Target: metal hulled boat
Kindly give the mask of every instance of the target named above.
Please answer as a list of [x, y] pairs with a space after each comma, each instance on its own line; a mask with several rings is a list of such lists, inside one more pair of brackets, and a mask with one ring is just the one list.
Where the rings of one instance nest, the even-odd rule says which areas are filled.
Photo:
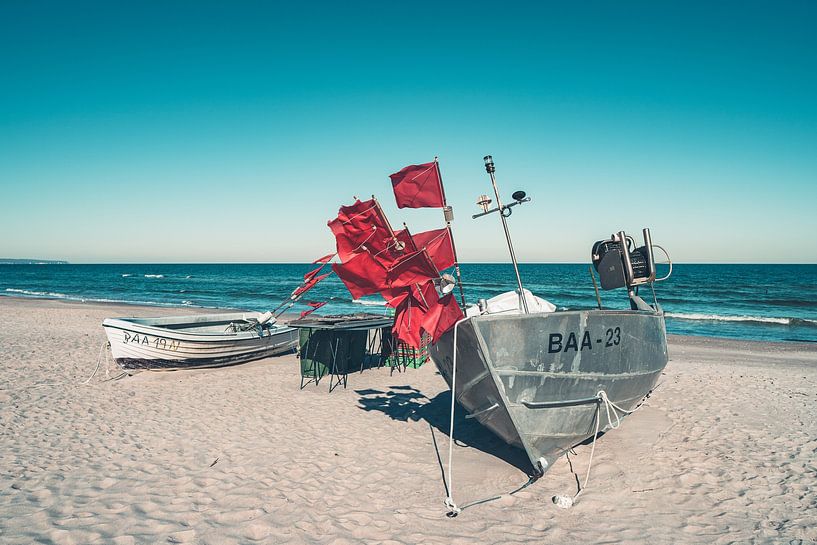
[[293, 350], [297, 344], [297, 329], [274, 323], [272, 313], [245, 312], [171, 317], [143, 318], [109, 318], [102, 322], [109, 341], [114, 360], [125, 370], [164, 370], [215, 367], [237, 364], [280, 354]]
[[[668, 361], [664, 316], [656, 300], [650, 305], [638, 295], [639, 286], [649, 286], [668, 277], [657, 278], [653, 247], [649, 231], [644, 229], [644, 245], [637, 247], [635, 240], [622, 231], [593, 246], [592, 259], [603, 289], [626, 288], [630, 308], [615, 310], [602, 308], [595, 276], [591, 269], [599, 309], [557, 312], [554, 306], [524, 289], [507, 222], [515, 207], [530, 201], [524, 192], [516, 191], [509, 204], [502, 204], [497, 186], [492, 157], [484, 158], [497, 205], [485, 194], [477, 202], [483, 210], [473, 218], [499, 213], [516, 279], [517, 290], [467, 306], [451, 228], [453, 213], [446, 201], [438, 161], [408, 166], [390, 176], [398, 208], [442, 208], [446, 227], [412, 235], [405, 224], [401, 231], [393, 230], [375, 198], [342, 207], [329, 226], [335, 235], [340, 262], [331, 266], [355, 298], [378, 293], [396, 310], [392, 336], [409, 346], [420, 347], [423, 335], [431, 338], [430, 355], [453, 392], [451, 427], [455, 400], [474, 418], [505, 441], [525, 450], [530, 462], [532, 479], [544, 473], [557, 457], [576, 444], [611, 426], [615, 427], [652, 391]], [[455, 285], [459, 284], [459, 302], [454, 298]], [[442, 274], [452, 267], [456, 277]], [[445, 503], [457, 511], [450, 496]], [[449, 495], [451, 489], [449, 452]]]
[[573, 446], [618, 423], [638, 405], [654, 388], [668, 360], [664, 314], [656, 300], [651, 306], [638, 296], [638, 287], [668, 278], [656, 278], [655, 261], [649, 230], [644, 229], [644, 245], [636, 249], [634, 240], [622, 231], [593, 247], [593, 261], [603, 289], [626, 288], [631, 308], [623, 310], [604, 310], [596, 288], [599, 309], [571, 311], [549, 311], [533, 304], [535, 298], [523, 288], [506, 220], [511, 208], [528, 200], [523, 192], [516, 192], [510, 205], [502, 205], [496, 184], [492, 158], [485, 157], [498, 205], [489, 211], [490, 199], [483, 195], [478, 202], [484, 210], [473, 218], [496, 212], [500, 214], [517, 280], [516, 304], [499, 312], [492, 311], [490, 302], [482, 301], [431, 347], [430, 355], [451, 389], [456, 400], [479, 422], [509, 444], [524, 449], [530, 461], [533, 475], [543, 474], [556, 459]]

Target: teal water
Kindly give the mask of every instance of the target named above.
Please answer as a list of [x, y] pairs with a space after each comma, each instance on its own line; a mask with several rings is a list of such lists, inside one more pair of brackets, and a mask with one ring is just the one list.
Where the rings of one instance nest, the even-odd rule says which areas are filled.
[[[303, 274], [315, 267], [307, 264], [119, 264], [111, 265], [0, 265], [0, 295], [153, 305], [266, 310], [276, 307], [297, 286]], [[682, 265], [676, 265], [670, 280], [656, 285], [657, 298], [667, 313], [668, 333], [762, 340], [817, 342], [817, 265]], [[526, 288], [563, 309], [595, 308], [595, 296], [586, 264], [521, 264], [520, 271]], [[466, 297], [469, 303], [516, 288], [510, 264], [464, 264], [462, 268]], [[309, 293], [305, 300], [329, 301], [319, 312], [330, 314], [362, 311], [386, 312], [377, 296], [354, 303], [338, 278], [331, 276]], [[614, 308], [627, 308], [626, 293], [622, 290], [601, 293], [604, 305]], [[641, 293], [647, 301], [652, 301], [652, 293], [647, 288]], [[307, 308], [299, 304], [291, 310], [298, 312]]]

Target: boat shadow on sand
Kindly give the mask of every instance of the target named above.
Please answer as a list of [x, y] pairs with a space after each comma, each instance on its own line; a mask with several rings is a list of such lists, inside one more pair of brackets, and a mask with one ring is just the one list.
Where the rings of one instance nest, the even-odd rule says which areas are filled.
[[[406, 422], [425, 420], [431, 428], [433, 441], [437, 450], [438, 460], [441, 460], [440, 446], [436, 443], [435, 429], [445, 435], [449, 435], [451, 398], [451, 391], [441, 392], [433, 398], [429, 398], [419, 390], [407, 385], [390, 387], [387, 391], [372, 389], [354, 390], [361, 396], [358, 402], [361, 409], [368, 411], [380, 411], [394, 420]], [[457, 403], [454, 424], [454, 440], [458, 445], [474, 448], [500, 459], [529, 475], [532, 471], [532, 467], [524, 451], [508, 445], [476, 421], [465, 417], [467, 412]]]

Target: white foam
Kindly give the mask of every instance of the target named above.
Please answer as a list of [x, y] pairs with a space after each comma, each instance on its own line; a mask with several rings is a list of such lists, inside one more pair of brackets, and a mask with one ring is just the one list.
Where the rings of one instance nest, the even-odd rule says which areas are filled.
[[39, 297], [64, 298], [68, 298], [69, 296], [61, 293], [33, 291], [21, 289], [11, 288], [7, 288], [5, 291], [7, 292], [30, 296]]
[[[93, 298], [77, 296], [72, 296], [60, 293], [35, 291], [13, 288], [6, 288], [4, 292], [21, 296], [39, 298], [64, 299], [72, 301], [77, 301], [95, 303], [107, 303], [137, 305], [165, 307], [177, 307], [181, 304], [177, 303], [152, 301], [118, 299], [100, 298]], [[191, 301], [182, 301], [181, 305], [186, 306], [193, 306], [199, 308], [219, 308], [196, 305]]]
[[352, 303], [369, 306], [385, 306], [387, 302], [383, 301], [377, 301], [357, 299], [353, 299]]
[[727, 316], [714, 314], [694, 313], [684, 314], [686, 313], [675, 313], [667, 312], [665, 315], [672, 318], [695, 321], [714, 321], [737, 322], [747, 322], [770, 323], [786, 325], [790, 325], [793, 320], [790, 318], [766, 317], [742, 315], [744, 316]]
[[145, 274], [144, 277], [147, 278], [164, 278], [164, 275], [160, 274]]

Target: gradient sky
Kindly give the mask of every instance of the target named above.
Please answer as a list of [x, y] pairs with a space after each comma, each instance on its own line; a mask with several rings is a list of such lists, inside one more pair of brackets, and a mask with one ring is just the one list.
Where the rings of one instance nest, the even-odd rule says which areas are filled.
[[63, 259], [75, 262], [304, 262], [328, 252], [333, 242], [325, 223], [353, 195], [378, 195], [395, 226], [406, 220], [414, 230], [441, 226], [441, 211], [396, 210], [387, 176], [407, 164], [426, 162], [439, 155], [448, 198], [456, 214], [454, 229], [462, 262], [507, 260], [498, 216], [471, 221], [477, 195], [491, 191], [481, 157], [493, 154], [503, 195], [524, 188], [534, 201], [516, 209], [510, 221], [520, 260], [586, 262], [593, 242], [623, 228], [634, 233], [650, 225], [655, 240], [683, 262], [817, 262], [817, 2], [589, 2], [556, 4], [380, 2], [371, 4], [240, 2], [1, 2], [0, 7], [0, 257]]

